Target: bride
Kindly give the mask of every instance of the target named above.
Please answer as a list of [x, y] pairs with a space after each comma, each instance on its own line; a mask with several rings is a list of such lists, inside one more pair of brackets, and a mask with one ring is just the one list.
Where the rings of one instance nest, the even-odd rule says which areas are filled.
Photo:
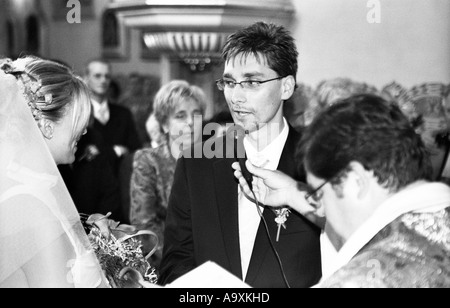
[[33, 57], [26, 57], [13, 61], [6, 59], [0, 60], [0, 270], [0, 288], [28, 287], [32, 288], [77, 287], [109, 287], [96, 256], [89, 247], [89, 241], [79, 219], [79, 215], [60, 175], [57, 168], [57, 164], [71, 164], [74, 160], [78, 141], [85, 131], [91, 110], [88, 90], [82, 81], [69, 68], [57, 63]]

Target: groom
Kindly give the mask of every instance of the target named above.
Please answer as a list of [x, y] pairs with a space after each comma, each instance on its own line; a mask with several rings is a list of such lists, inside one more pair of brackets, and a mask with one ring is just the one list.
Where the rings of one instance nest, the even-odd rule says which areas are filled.
[[[159, 283], [165, 285], [207, 261], [215, 262], [253, 287], [270, 288], [295, 287], [311, 287], [321, 278], [321, 265], [319, 240], [320, 230], [299, 214], [292, 211], [277, 237], [278, 226], [274, 212], [268, 208], [261, 208], [263, 220], [259, 214], [258, 207], [242, 193], [234, 177], [231, 165], [235, 160], [229, 156], [229, 148], [222, 146], [230, 136], [225, 136], [223, 142], [217, 142], [216, 153], [223, 153], [213, 158], [179, 158], [166, 217], [165, 241]], [[243, 140], [248, 160], [272, 169], [278, 169], [305, 183], [305, 172], [297, 173], [294, 153], [300, 136], [287, 122], [283, 115], [283, 102], [290, 98], [296, 88], [297, 62], [298, 54], [294, 40], [284, 27], [258, 22], [230, 36], [223, 50], [225, 65], [223, 76], [216, 84], [223, 91], [234, 122], [250, 133]], [[265, 222], [268, 228], [266, 233]]]

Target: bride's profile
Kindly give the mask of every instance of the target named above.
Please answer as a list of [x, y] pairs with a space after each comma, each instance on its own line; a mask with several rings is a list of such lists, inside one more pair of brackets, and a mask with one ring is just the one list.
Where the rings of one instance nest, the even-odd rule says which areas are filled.
[[81, 223], [79, 214], [57, 169], [57, 164], [69, 164], [74, 161], [77, 142], [86, 130], [91, 109], [88, 89], [80, 78], [64, 65], [34, 57], [24, 57], [14, 61], [0, 58], [0, 288], [95, 287], [109, 287], [108, 282], [94, 253], [91, 249], [89, 240]]

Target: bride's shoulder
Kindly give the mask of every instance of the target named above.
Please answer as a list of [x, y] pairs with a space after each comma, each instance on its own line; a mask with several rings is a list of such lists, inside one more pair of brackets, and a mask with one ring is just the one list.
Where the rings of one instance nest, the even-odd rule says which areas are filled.
[[48, 206], [38, 196], [28, 193], [17, 193], [4, 200], [2, 200], [0, 208], [1, 226], [6, 227], [17, 224], [28, 228], [39, 227], [56, 221], [56, 218]]

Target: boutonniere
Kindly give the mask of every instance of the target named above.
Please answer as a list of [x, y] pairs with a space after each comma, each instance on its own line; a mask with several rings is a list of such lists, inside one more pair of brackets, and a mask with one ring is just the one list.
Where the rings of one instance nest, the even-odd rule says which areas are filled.
[[285, 230], [286, 228], [286, 222], [288, 217], [290, 213], [290, 209], [286, 207], [284, 207], [282, 208], [274, 209], [274, 211], [276, 215], [275, 222], [277, 223], [278, 227], [276, 239], [277, 243], [279, 241], [280, 231], [281, 233], [281, 228], [282, 226]]

